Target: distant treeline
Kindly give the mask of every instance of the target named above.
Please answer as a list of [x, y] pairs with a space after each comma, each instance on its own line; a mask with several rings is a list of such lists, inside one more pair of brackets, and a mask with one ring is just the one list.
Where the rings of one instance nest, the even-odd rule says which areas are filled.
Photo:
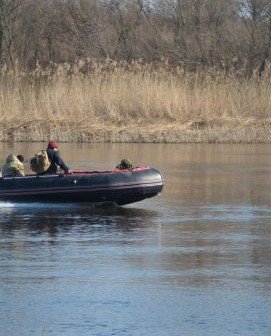
[[140, 58], [145, 62], [159, 61], [165, 59], [172, 64], [190, 68], [205, 67], [214, 67], [218, 69], [242, 69], [247, 74], [251, 74], [254, 69], [263, 70], [271, 51], [271, 0], [104, 0], [0, 0], [0, 62], [10, 68], [16, 64], [25, 69], [33, 69], [38, 64], [45, 67], [50, 63], [75, 62], [79, 59], [93, 58], [102, 60], [106, 58], [129, 61]]

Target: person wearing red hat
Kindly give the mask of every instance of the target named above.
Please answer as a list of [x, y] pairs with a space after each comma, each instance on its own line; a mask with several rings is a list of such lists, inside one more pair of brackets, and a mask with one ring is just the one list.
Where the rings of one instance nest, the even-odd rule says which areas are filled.
[[48, 144], [47, 149], [46, 151], [51, 164], [50, 163], [50, 167], [44, 172], [41, 174], [53, 174], [58, 172], [58, 167], [59, 167], [66, 173], [72, 173], [62, 159], [59, 153], [58, 148], [57, 142], [53, 140], [50, 140]]
[[57, 149], [58, 145], [57, 145], [56, 141], [52, 140], [50, 142], [49, 140], [48, 148], [53, 149]]

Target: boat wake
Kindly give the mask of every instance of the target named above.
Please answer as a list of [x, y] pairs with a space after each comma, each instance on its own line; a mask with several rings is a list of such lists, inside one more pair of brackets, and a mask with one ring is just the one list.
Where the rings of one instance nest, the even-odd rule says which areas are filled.
[[64, 209], [79, 208], [83, 206], [79, 204], [69, 203], [56, 203], [56, 204], [37, 202], [30, 203], [30, 202], [25, 203], [19, 202], [2, 202], [1, 200], [0, 205], [0, 212], [5, 210], [6, 209], [15, 209], [13, 210], [19, 209], [17, 210], [24, 209], [34, 210], [53, 209]]
[[0, 209], [5, 208], [11, 208], [15, 205], [13, 203], [9, 202], [0, 202]]

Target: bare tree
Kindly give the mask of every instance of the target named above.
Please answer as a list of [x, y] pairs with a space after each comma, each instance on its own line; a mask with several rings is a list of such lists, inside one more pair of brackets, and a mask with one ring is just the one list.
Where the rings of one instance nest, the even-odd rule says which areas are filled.
[[14, 41], [16, 33], [16, 27], [15, 27], [20, 5], [21, 5], [22, 0], [0, 0], [0, 62], [3, 62], [4, 54], [5, 50], [7, 53], [9, 62], [12, 66], [14, 63]]

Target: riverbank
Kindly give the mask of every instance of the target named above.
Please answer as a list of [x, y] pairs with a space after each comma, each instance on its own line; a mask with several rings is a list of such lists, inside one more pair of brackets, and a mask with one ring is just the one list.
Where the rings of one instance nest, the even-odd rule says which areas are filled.
[[66, 64], [43, 70], [39, 68], [30, 73], [15, 71], [11, 72], [3, 71], [0, 76], [0, 141], [46, 141], [50, 138], [65, 142], [154, 142], [169, 143], [206, 142], [219, 143], [223, 142], [236, 143], [260, 142], [265, 143], [271, 142], [270, 118], [271, 102], [271, 82], [266, 78], [244, 78], [235, 73], [225, 73], [212, 70], [199, 71], [191, 73], [179, 67], [171, 68], [166, 64], [141, 64], [140, 62], [126, 63], [86, 61], [75, 65]]
[[88, 143], [101, 142], [124, 143], [196, 143], [200, 142], [205, 143], [271, 143], [271, 130], [270, 123], [264, 123], [264, 124], [252, 122], [245, 125], [238, 125], [238, 124], [219, 126], [202, 126], [202, 122], [197, 122], [182, 125], [174, 124], [165, 125], [163, 124], [153, 124], [137, 126], [94, 125], [86, 129], [79, 124], [70, 125], [63, 123], [56, 126], [57, 130], [54, 131], [50, 126], [40, 122], [41, 123], [22, 124], [17, 127], [3, 127], [0, 131], [0, 141], [7, 142], [13, 141], [20, 142], [27, 142], [48, 141], [49, 137], [61, 142], [73, 142]]

